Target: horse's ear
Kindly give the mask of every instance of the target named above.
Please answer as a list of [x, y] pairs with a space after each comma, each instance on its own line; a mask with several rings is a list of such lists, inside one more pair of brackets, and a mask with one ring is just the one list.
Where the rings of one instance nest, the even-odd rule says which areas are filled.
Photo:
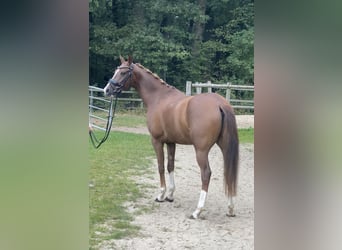
[[121, 64], [125, 62], [125, 60], [120, 54], [120, 58]]
[[129, 65], [132, 64], [133, 60], [133, 58], [130, 54], [128, 58], [128, 63]]

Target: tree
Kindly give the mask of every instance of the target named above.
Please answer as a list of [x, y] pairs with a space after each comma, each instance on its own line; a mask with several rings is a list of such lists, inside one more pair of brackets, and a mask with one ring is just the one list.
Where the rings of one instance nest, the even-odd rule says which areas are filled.
[[253, 20], [254, 16], [254, 1], [228, 0], [177, 0], [173, 1], [161, 0], [154, 1], [150, 0], [90, 0], [89, 16], [90, 22], [89, 28], [90, 38], [89, 44], [90, 66], [90, 80], [91, 84], [97, 83], [102, 88], [106, 81], [105, 76], [110, 76], [118, 63], [119, 55], [126, 56], [132, 54], [135, 62], [139, 62], [152, 71], [156, 73], [170, 84], [184, 90], [186, 80], [203, 82], [209, 80], [216, 82], [223, 82], [232, 81], [239, 84], [248, 84], [253, 83], [253, 50], [254, 28]]

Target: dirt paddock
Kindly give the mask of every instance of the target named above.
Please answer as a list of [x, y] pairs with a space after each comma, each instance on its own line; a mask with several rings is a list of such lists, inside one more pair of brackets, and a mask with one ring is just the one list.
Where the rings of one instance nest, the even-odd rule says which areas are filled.
[[[159, 186], [159, 176], [155, 159], [154, 166], [155, 170], [153, 176], [140, 176], [138, 182], [151, 184], [155, 188], [151, 188], [147, 194], [137, 202], [133, 204], [127, 204], [127, 209], [133, 212], [141, 206], [151, 206], [155, 208], [150, 212], [136, 216], [133, 224], [141, 227], [139, 237], [105, 241], [100, 245], [100, 249], [209, 249], [254, 249], [254, 144], [240, 144], [240, 162], [238, 186], [238, 193], [234, 200], [236, 217], [226, 217], [228, 202], [223, 190], [223, 159], [219, 148], [215, 145], [210, 152], [209, 161], [212, 171], [210, 184], [204, 211], [201, 214], [199, 219], [193, 221], [189, 217], [196, 207], [201, 189], [200, 172], [195, 159], [195, 152], [192, 146], [177, 145], [175, 160], [175, 178], [176, 190], [173, 203], [168, 202], [158, 203], [154, 202]], [[254, 116], [237, 116], [238, 128], [244, 128], [254, 127]], [[146, 128], [129, 129], [124, 127], [116, 130], [140, 133], [147, 133]], [[166, 178], [168, 184], [168, 176]]]

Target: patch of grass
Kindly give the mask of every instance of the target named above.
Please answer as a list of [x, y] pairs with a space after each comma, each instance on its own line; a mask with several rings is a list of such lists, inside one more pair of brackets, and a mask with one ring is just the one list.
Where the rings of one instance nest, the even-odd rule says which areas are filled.
[[[141, 112], [131, 111], [121, 111], [119, 112], [117, 111], [114, 116], [113, 123], [113, 127], [120, 126], [129, 127], [133, 127], [146, 126], [146, 112], [142, 111]], [[108, 115], [108, 112], [98, 111], [94, 111], [91, 113], [102, 118], [107, 119]], [[92, 120], [95, 124], [100, 125], [105, 128], [107, 122], [93, 118], [92, 118]]]
[[117, 113], [119, 114], [115, 114], [115, 117], [113, 123], [113, 127], [118, 126], [133, 127], [146, 126], [146, 119], [145, 115], [138, 114], [134, 113]]
[[[106, 239], [116, 239], [136, 234], [138, 231], [138, 227], [131, 225], [132, 215], [127, 212], [123, 204], [128, 201], [134, 202], [137, 198], [143, 195], [143, 185], [137, 185], [134, 181], [134, 176], [138, 176], [146, 173], [150, 173], [154, 170], [148, 168], [151, 164], [151, 160], [154, 153], [149, 136], [118, 132], [112, 132], [106, 142], [98, 149], [94, 149], [89, 142], [90, 162], [90, 173], [89, 180], [90, 184], [89, 193], [90, 209], [89, 207], [90, 219], [90, 249], [95, 249], [97, 244]], [[101, 132], [97, 133], [101, 138]]]
[[254, 128], [250, 128], [246, 129], [238, 129], [239, 141], [241, 143], [254, 143]]

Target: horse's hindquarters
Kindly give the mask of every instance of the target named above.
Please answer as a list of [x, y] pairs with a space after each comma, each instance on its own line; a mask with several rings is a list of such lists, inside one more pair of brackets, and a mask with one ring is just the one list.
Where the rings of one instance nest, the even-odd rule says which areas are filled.
[[190, 137], [195, 147], [203, 149], [207, 148], [208, 149], [217, 142], [217, 140], [220, 134], [222, 124], [222, 120], [219, 103], [218, 103], [217, 99], [212, 96], [208, 95], [198, 95], [193, 97], [188, 105], [187, 116], [188, 122], [190, 130]]

